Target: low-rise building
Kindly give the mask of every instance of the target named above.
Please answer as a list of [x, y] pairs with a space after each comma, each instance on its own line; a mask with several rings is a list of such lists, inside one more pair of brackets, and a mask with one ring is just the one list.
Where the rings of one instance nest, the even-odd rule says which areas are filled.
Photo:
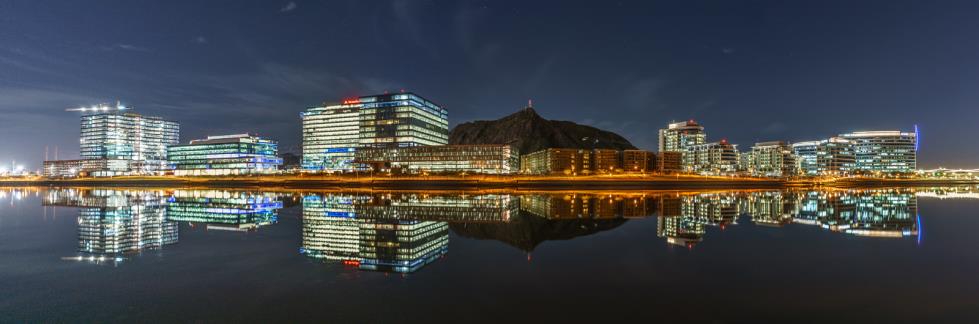
[[247, 134], [238, 134], [234, 135], [210, 136], [206, 139], [194, 140], [188, 144], [169, 146], [167, 152], [168, 163], [176, 176], [226, 175], [265, 174], [276, 172], [283, 161], [277, 155], [277, 143], [272, 140]]
[[622, 168], [620, 158], [620, 151], [612, 149], [594, 149], [592, 152], [592, 164], [591, 168], [594, 173], [607, 174], [621, 172]]
[[621, 152], [622, 168], [623, 172], [646, 172], [654, 170], [656, 165], [656, 156], [653, 152], [642, 150], [624, 150]]
[[354, 162], [371, 166], [376, 171], [387, 171], [409, 173], [431, 172], [435, 173], [450, 172], [460, 172], [490, 174], [511, 174], [519, 171], [519, 157], [514, 148], [504, 144], [498, 145], [490, 144], [488, 145], [444, 145], [389, 148], [362, 148], [356, 151]]
[[683, 152], [662, 151], [656, 153], [655, 164], [654, 171], [662, 173], [677, 173], [683, 171], [682, 164]]
[[570, 175], [585, 174], [591, 174], [592, 170], [592, 151], [590, 150], [567, 148], [550, 148], [521, 156], [521, 172], [527, 174], [566, 174]]
[[133, 162], [129, 160], [109, 159], [81, 159], [79, 160], [54, 160], [44, 161], [42, 166], [43, 170], [42, 174], [46, 177], [53, 178], [60, 178], [86, 176], [93, 176], [97, 177], [127, 174], [131, 170]]

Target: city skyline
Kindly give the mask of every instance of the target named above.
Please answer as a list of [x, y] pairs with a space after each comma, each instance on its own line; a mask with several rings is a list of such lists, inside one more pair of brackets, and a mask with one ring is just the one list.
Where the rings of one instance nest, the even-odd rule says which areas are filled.
[[[967, 41], [978, 23], [968, 15], [978, 4], [963, 2], [928, 7], [906, 1], [882, 11], [873, 3], [753, 4], [679, 4], [636, 2], [557, 6], [513, 2], [440, 4], [395, 1], [379, 3], [315, 3], [282, 1], [243, 3], [230, 12], [215, 4], [121, 4], [111, 8], [72, 4], [8, 3], [0, 15], [0, 73], [0, 125], [0, 163], [16, 160], [31, 170], [39, 167], [46, 147], [59, 147], [60, 159], [78, 158], [77, 115], [64, 109], [119, 100], [143, 114], [181, 121], [181, 142], [218, 134], [256, 133], [279, 140], [282, 151], [299, 153], [301, 111], [333, 99], [404, 90], [420, 92], [448, 110], [450, 128], [464, 121], [495, 119], [518, 110], [529, 98], [546, 118], [576, 121], [619, 133], [642, 149], [656, 150], [658, 129], [670, 121], [694, 119], [706, 126], [712, 142], [724, 138], [745, 148], [755, 143], [776, 140], [799, 143], [859, 130], [908, 130], [915, 124], [921, 128], [919, 168], [976, 167], [979, 147], [963, 145], [977, 116], [971, 106], [978, 98], [964, 88], [976, 82], [972, 69], [978, 48]], [[594, 30], [575, 30], [579, 22], [587, 21]], [[119, 23], [133, 28], [112, 28]]]

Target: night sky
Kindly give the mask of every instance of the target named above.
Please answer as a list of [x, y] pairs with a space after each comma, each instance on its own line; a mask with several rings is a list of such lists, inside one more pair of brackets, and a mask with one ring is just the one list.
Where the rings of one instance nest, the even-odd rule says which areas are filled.
[[588, 1], [59, 1], [4, 1], [0, 1], [0, 164], [15, 159], [32, 169], [39, 168], [46, 146], [60, 146], [61, 159], [78, 157], [79, 114], [64, 109], [119, 100], [142, 113], [180, 121], [182, 142], [210, 135], [251, 132], [279, 139], [283, 151], [300, 152], [300, 111], [321, 102], [386, 92], [413, 91], [447, 108], [451, 125], [475, 119], [496, 119], [522, 108], [530, 98], [544, 118], [576, 121], [617, 132], [641, 148], [656, 149], [656, 130], [672, 120], [696, 119], [706, 126], [709, 141], [727, 139], [748, 150], [753, 142], [770, 140], [809, 141], [854, 130], [921, 128], [919, 167], [979, 167], [979, 126], [979, 1]]

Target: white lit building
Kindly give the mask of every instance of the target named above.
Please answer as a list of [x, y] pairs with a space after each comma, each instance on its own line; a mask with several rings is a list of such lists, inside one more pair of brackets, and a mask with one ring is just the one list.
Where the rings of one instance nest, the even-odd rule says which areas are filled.
[[861, 172], [902, 173], [914, 172], [916, 168], [916, 155], [918, 147], [918, 141], [917, 132], [887, 131], [866, 131], [843, 134], [839, 136], [852, 142], [855, 159], [854, 170]]

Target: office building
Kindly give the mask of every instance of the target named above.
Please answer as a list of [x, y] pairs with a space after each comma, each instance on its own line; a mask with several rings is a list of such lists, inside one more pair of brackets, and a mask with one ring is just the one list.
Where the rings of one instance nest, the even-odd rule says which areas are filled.
[[117, 163], [107, 162], [107, 164], [126, 163], [125, 172], [110, 168], [94, 171], [89, 175], [98, 176], [110, 176], [124, 174], [154, 174], [162, 172], [166, 167], [166, 147], [179, 143], [179, 126], [177, 122], [165, 120], [159, 117], [145, 116], [130, 112], [126, 112], [129, 108], [119, 105], [113, 107], [103, 106], [82, 110], [95, 112], [81, 117], [80, 157], [84, 160], [109, 160], [126, 161]]
[[269, 174], [277, 171], [282, 162], [278, 156], [277, 143], [272, 140], [247, 134], [239, 134], [235, 135], [210, 136], [205, 139], [193, 140], [188, 144], [182, 145], [173, 145], [168, 148], [168, 162], [175, 175], [182, 176]]
[[752, 148], [749, 169], [752, 175], [758, 176], [775, 177], [783, 177], [798, 175], [798, 167], [792, 147], [787, 143], [780, 141], [758, 142]]
[[368, 165], [375, 171], [388, 171], [398, 173], [470, 173], [493, 174], [510, 174], [519, 172], [519, 158], [514, 148], [509, 145], [438, 145], [434, 146], [419, 146], [395, 148], [363, 148], [356, 151], [354, 163]]
[[855, 159], [854, 172], [875, 173], [907, 173], [916, 171], [916, 155], [918, 146], [917, 137], [917, 132], [885, 131], [868, 131], [843, 134], [839, 137], [849, 140], [852, 144]]
[[717, 175], [733, 174], [738, 171], [739, 157], [739, 153], [736, 144], [730, 144], [725, 140], [722, 141], [689, 146], [683, 156], [683, 166], [686, 171], [700, 174]]
[[303, 169], [310, 171], [350, 171], [364, 168], [353, 162], [357, 148], [395, 148], [434, 145], [444, 145], [448, 143], [448, 127], [447, 110], [413, 93], [399, 93], [360, 97], [355, 99], [345, 100], [341, 103], [309, 108], [301, 114], [303, 125]]
[[792, 148], [800, 168], [800, 174], [811, 176], [834, 175], [842, 175], [849, 174], [852, 170], [855, 162], [855, 158], [851, 141], [840, 137], [835, 137], [820, 141], [812, 141], [800, 142], [792, 144]]

